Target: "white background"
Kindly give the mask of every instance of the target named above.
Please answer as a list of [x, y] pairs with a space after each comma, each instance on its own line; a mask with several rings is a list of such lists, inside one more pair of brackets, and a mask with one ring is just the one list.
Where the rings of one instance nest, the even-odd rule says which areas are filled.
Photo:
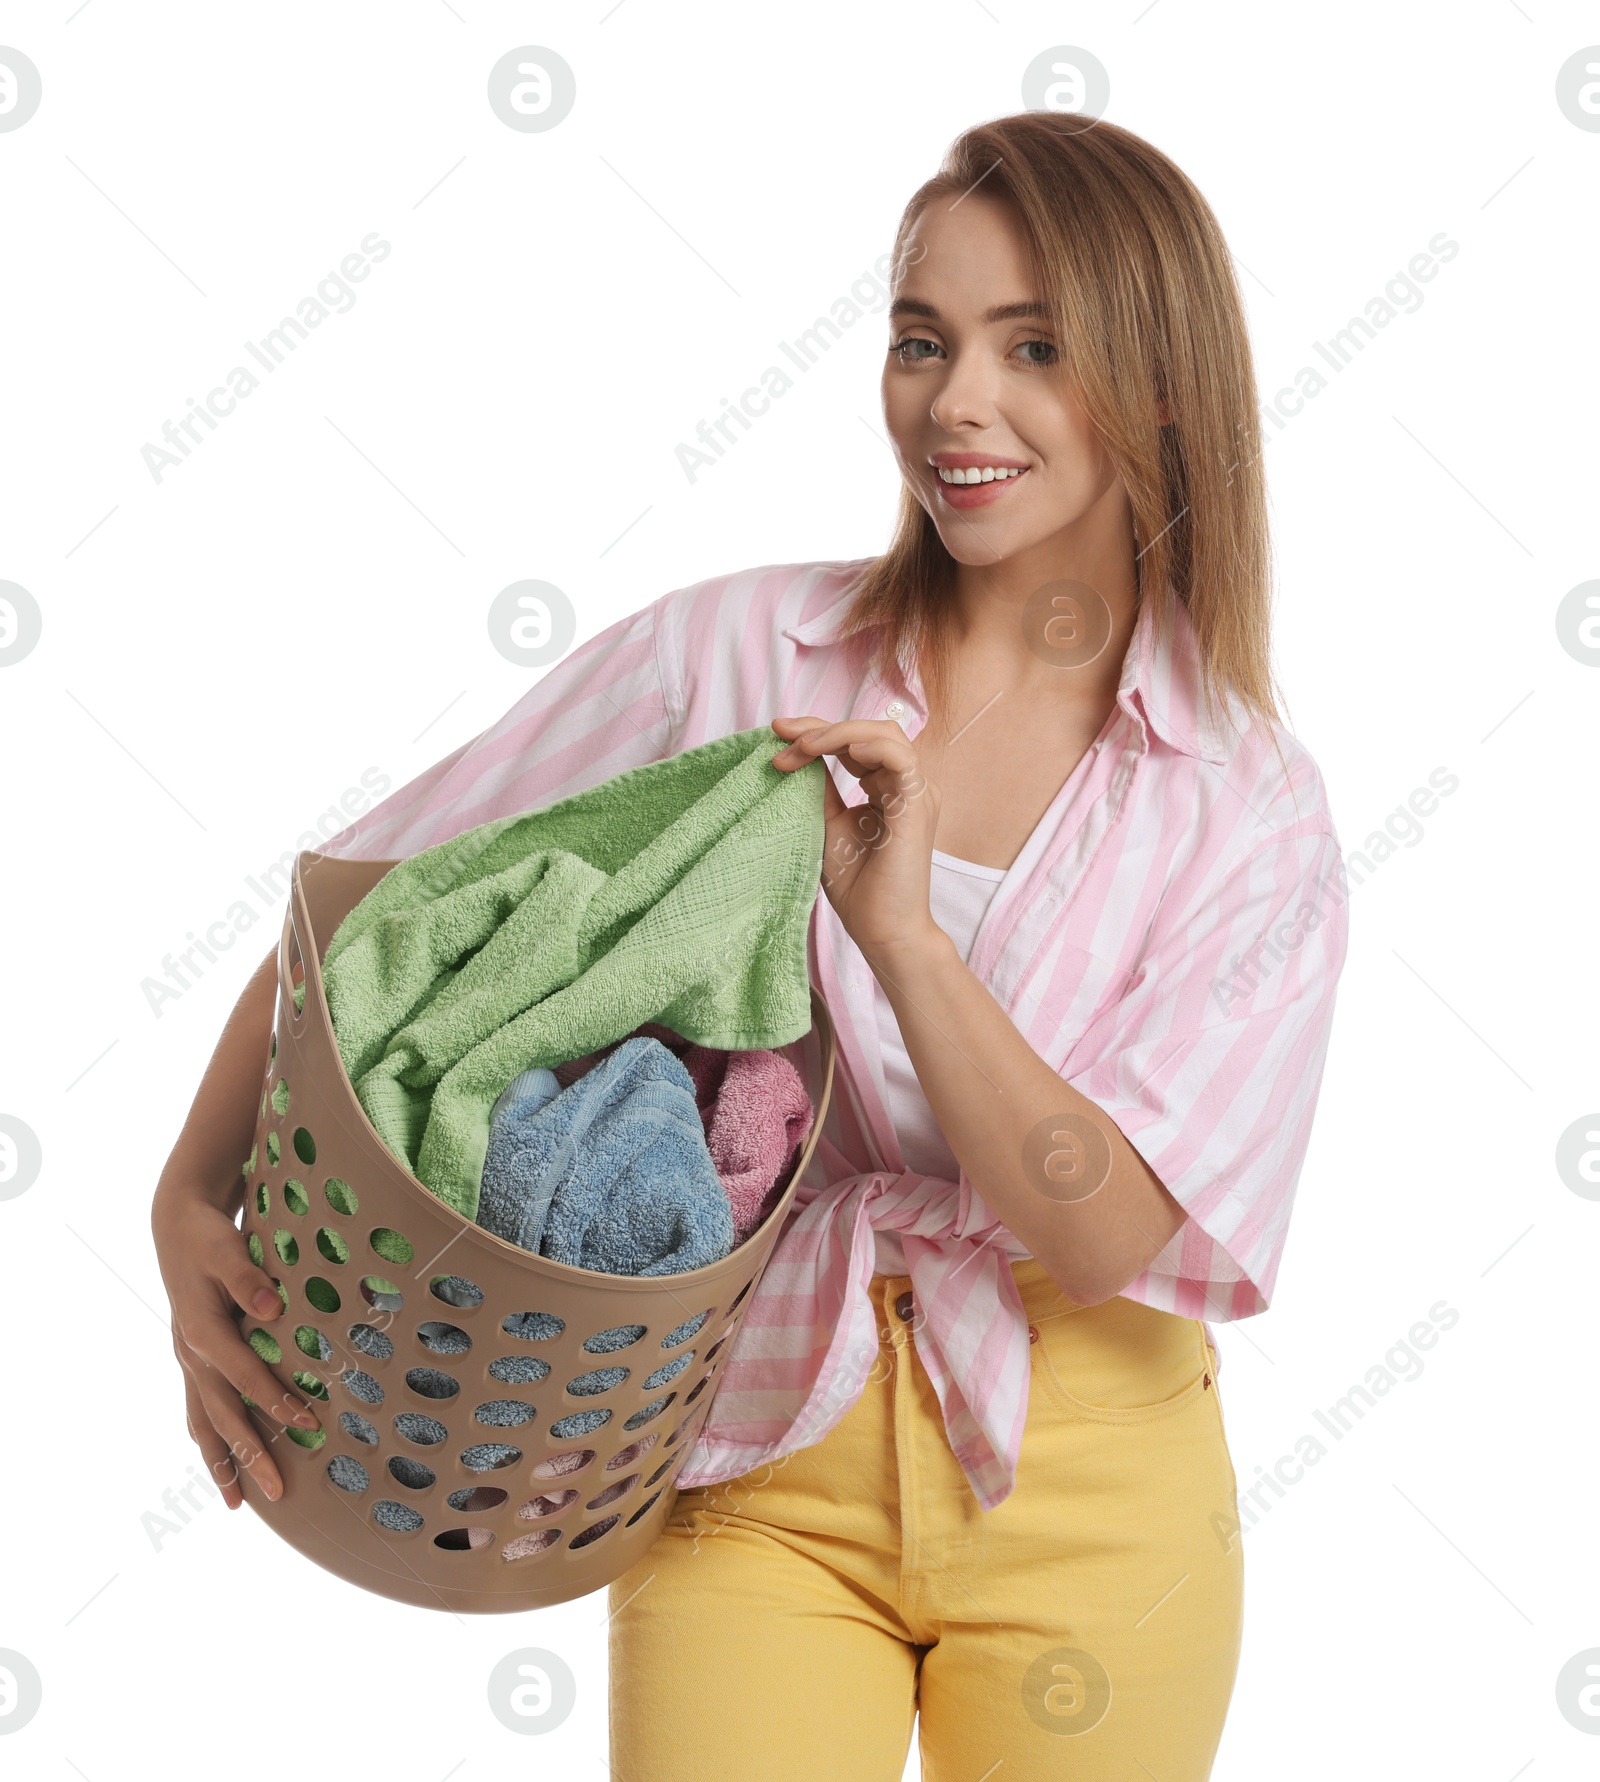
[[[1271, 1312], [1220, 1332], [1228, 1427], [1242, 1493], [1441, 1299], [1460, 1315], [1430, 1354], [1246, 1532], [1246, 1643], [1217, 1777], [1592, 1777], [1600, 1746], [1557, 1711], [1556, 1673], [1600, 1638], [1594, 1487], [1600, 1205], [1562, 1182], [1556, 1140], [1600, 1104], [1592, 1036], [1597, 670], [1559, 647], [1556, 605], [1596, 568], [1593, 338], [1599, 141], [1557, 108], [1556, 71], [1600, 34], [1595, 7], [1500, 0], [1357, 11], [1171, 0], [1064, 7], [1000, 0], [771, 10], [730, 3], [211, 5], [0, 5], [0, 35], [42, 70], [38, 115], [0, 140], [0, 304], [4, 304], [0, 568], [44, 613], [39, 647], [0, 674], [8, 979], [0, 1106], [41, 1140], [38, 1182], [0, 1206], [8, 1408], [0, 1640], [39, 1668], [45, 1705], [0, 1753], [16, 1777], [124, 1777], [142, 1745], [172, 1774], [258, 1778], [386, 1758], [366, 1714], [377, 1707], [408, 1778], [605, 1774], [604, 1596], [524, 1617], [451, 1619], [357, 1594], [215, 1500], [157, 1547], [141, 1519], [195, 1467], [148, 1226], [149, 1195], [229, 1006], [276, 931], [279, 908], [158, 1017], [140, 986], [371, 767], [399, 784], [498, 717], [529, 679], [489, 646], [487, 604], [511, 580], [551, 580], [576, 603], [580, 639], [676, 585], [757, 563], [861, 556], [887, 542], [897, 481], [876, 414], [883, 318], [861, 322], [710, 470], [689, 482], [673, 453], [888, 249], [901, 206], [963, 125], [1020, 108], [1022, 69], [1051, 45], [1083, 45], [1110, 71], [1110, 116], [1174, 156], [1214, 205], [1241, 268], [1263, 392], [1275, 392], [1441, 230], [1460, 253], [1267, 447], [1281, 585], [1275, 647], [1294, 727], [1324, 772], [1345, 850], [1355, 849], [1442, 766], [1461, 784], [1360, 888], [1318, 1120]], [[337, 314], [159, 484], [139, 454], [373, 230], [393, 249]], [[519, 1739], [488, 1712], [487, 1673], [523, 1644], [559, 1652], [579, 1679], [572, 1718], [542, 1738]], [[490, 65], [521, 44], [550, 45], [577, 73], [572, 115], [546, 134], [508, 130], [484, 98]]]

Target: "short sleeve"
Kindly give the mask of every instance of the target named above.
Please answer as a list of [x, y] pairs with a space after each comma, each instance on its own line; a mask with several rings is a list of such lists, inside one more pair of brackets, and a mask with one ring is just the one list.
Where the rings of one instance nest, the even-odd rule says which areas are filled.
[[683, 715], [662, 671], [659, 631], [664, 597], [596, 634], [547, 671], [497, 722], [425, 770], [324, 844], [320, 851], [340, 858], [401, 859], [487, 821], [536, 809], [587, 789], [626, 770], [665, 759], [677, 750]]
[[1066, 1080], [1109, 1114], [1190, 1217], [1124, 1295], [1186, 1316], [1229, 1320], [1263, 1311], [1271, 1298], [1322, 1080], [1339, 977], [1347, 949], [1346, 881], [1337, 838], [1320, 829], [1264, 842], [1180, 921], [1158, 930], [1125, 998], [1098, 1017], [1073, 1056], [1094, 1060]]

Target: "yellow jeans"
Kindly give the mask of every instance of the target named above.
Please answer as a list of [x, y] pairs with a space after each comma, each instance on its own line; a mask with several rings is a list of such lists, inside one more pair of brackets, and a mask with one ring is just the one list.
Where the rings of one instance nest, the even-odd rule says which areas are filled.
[[1243, 1576], [1234, 1473], [1203, 1325], [1123, 1298], [1077, 1307], [1032, 1259], [1012, 1264], [1030, 1324], [1030, 1401], [1015, 1490], [995, 1510], [981, 1511], [948, 1445], [936, 1397], [913, 1348], [908, 1278], [874, 1278], [881, 1351], [860, 1399], [821, 1442], [735, 1480], [682, 1492], [658, 1541], [610, 1590], [611, 1768], [619, 1782], [900, 1782], [916, 1715], [924, 1782], [1026, 1782], [1045, 1776], [1080, 1782], [1202, 1782], [1209, 1777], [1232, 1690], [1240, 1645]]

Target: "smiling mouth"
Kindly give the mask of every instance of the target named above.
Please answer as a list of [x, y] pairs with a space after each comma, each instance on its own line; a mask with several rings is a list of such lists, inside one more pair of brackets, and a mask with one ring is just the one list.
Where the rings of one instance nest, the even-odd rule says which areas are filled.
[[935, 465], [940, 481], [950, 485], [967, 485], [1015, 478], [1025, 474], [1024, 470], [1013, 467], [1002, 467], [986, 466], [963, 469]]

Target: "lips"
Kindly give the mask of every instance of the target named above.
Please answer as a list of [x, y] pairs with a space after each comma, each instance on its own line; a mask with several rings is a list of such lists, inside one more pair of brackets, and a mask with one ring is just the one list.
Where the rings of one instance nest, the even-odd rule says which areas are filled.
[[953, 508], [966, 509], [987, 505], [1001, 498], [1006, 491], [1026, 476], [1031, 467], [1019, 461], [973, 453], [939, 453], [928, 460], [938, 480], [940, 498]]

